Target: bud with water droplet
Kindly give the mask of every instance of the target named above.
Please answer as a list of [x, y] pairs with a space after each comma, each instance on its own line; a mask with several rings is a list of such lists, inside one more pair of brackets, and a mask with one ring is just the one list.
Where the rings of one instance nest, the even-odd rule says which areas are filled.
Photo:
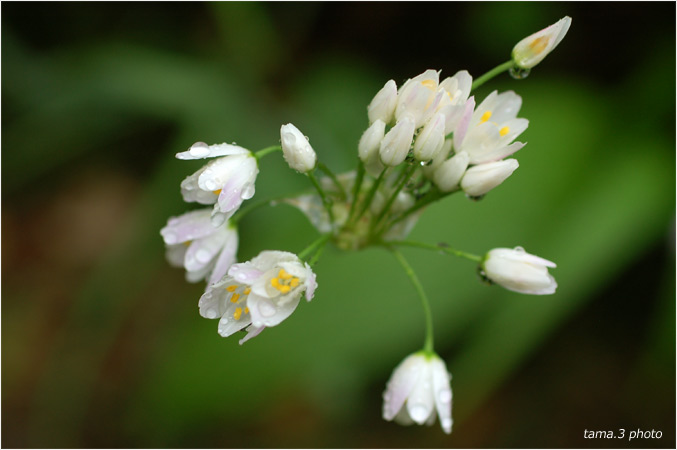
[[427, 123], [415, 140], [413, 150], [415, 158], [420, 161], [428, 161], [434, 158], [444, 145], [445, 137], [445, 124], [446, 122], [445, 115], [441, 113], [436, 113]]
[[506, 179], [519, 167], [519, 163], [514, 158], [505, 160], [487, 163], [474, 166], [468, 169], [462, 179], [460, 185], [464, 192], [471, 197], [478, 197], [483, 195], [502, 183]]
[[528, 253], [521, 246], [514, 249], [504, 248], [497, 248], [489, 251], [480, 265], [481, 271], [491, 281], [509, 290], [525, 294], [540, 295], [553, 294], [558, 286], [555, 280], [548, 272], [548, 268], [556, 268], [555, 263]]
[[377, 176], [383, 169], [379, 155], [379, 151], [381, 143], [385, 135], [385, 129], [386, 125], [384, 121], [377, 119], [363, 134], [358, 145], [358, 155], [360, 159], [365, 165], [367, 172], [372, 175]]
[[566, 34], [571, 24], [571, 18], [566, 16], [554, 24], [525, 38], [515, 45], [512, 52], [512, 59], [517, 67], [523, 69], [530, 69], [539, 63], [559, 44]]
[[409, 356], [396, 367], [387, 385], [383, 397], [383, 418], [388, 421], [394, 420], [402, 425], [419, 424], [432, 424], [438, 416], [444, 433], [450, 434], [453, 422], [451, 417], [452, 399], [452, 393], [450, 385], [450, 375], [447, 371], [444, 361], [432, 352], [420, 351]]
[[381, 160], [386, 166], [396, 166], [403, 162], [407, 156], [411, 146], [415, 130], [415, 124], [413, 120], [410, 116], [404, 116], [385, 136], [381, 142], [379, 152]]
[[280, 131], [283, 154], [285, 160], [291, 168], [299, 172], [304, 173], [308, 172], [314, 169], [317, 161], [316, 155], [308, 140], [302, 132], [291, 123], [282, 126]]

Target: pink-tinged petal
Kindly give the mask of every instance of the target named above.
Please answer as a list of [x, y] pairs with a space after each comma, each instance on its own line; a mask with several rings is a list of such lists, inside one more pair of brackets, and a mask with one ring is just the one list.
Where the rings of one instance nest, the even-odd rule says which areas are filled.
[[407, 399], [414, 388], [421, 378], [422, 374], [422, 369], [424, 361], [421, 355], [415, 354], [409, 356], [395, 368], [384, 393], [383, 418], [389, 421], [395, 418], [403, 407]]
[[253, 325], [246, 329], [248, 333], [244, 338], [239, 341], [240, 346], [241, 345], [245, 343], [245, 342], [259, 335], [266, 327], [264, 326], [258, 327], [254, 327]]
[[189, 212], [177, 217], [173, 217], [169, 219], [167, 224], [160, 232], [166, 245], [170, 245], [177, 244], [205, 237], [213, 234], [216, 230], [211, 226], [210, 215], [210, 210], [207, 208]]
[[188, 248], [185, 256], [184, 265], [188, 271], [199, 271], [208, 266], [210, 271], [213, 266], [213, 263], [217, 255], [222, 249], [225, 242], [225, 234], [221, 231], [210, 236], [193, 241]]
[[224, 283], [220, 283], [208, 286], [205, 292], [201, 297], [198, 303], [199, 311], [201, 316], [210, 319], [215, 319], [220, 317], [227, 311], [227, 299], [230, 294], [224, 287], [232, 283], [232, 279], [224, 280]]
[[183, 160], [190, 160], [233, 155], [244, 154], [249, 154], [251, 151], [238, 146], [225, 143], [221, 144], [208, 145], [203, 142], [197, 142], [190, 147], [187, 151], [176, 154], [176, 158]]
[[227, 272], [236, 261], [236, 257], [238, 248], [239, 241], [238, 232], [234, 229], [229, 229], [223, 249], [215, 264], [214, 268], [209, 279], [209, 283], [211, 284], [219, 280], [226, 275]]
[[285, 304], [280, 304], [271, 299], [259, 296], [252, 292], [247, 299], [247, 305], [249, 308], [252, 322], [255, 327], [265, 326], [270, 327], [277, 325], [290, 316], [298, 305], [300, 299], [300, 295]]
[[465, 104], [465, 109], [461, 118], [454, 132], [453, 140], [453, 144], [455, 149], [460, 149], [472, 119], [473, 115], [473, 111], [475, 107], [475, 101], [474, 96], [468, 99]]
[[263, 272], [255, 267], [251, 262], [241, 263], [232, 265], [228, 270], [227, 274], [239, 283], [250, 285], [252, 283], [261, 276]]
[[166, 258], [171, 266], [176, 267], [183, 267], [183, 264], [187, 248], [184, 244], [177, 244], [175, 245], [168, 245], [166, 249]]

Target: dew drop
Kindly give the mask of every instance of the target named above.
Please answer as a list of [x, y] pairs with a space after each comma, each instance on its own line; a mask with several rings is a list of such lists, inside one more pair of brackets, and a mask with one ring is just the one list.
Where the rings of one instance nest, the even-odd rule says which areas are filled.
[[215, 190], [216, 189], [216, 185], [215, 182], [210, 179], [209, 179], [205, 181], [205, 184], [206, 190], [211, 191]]
[[[210, 309], [206, 311], [207, 318], [212, 319], [216, 318], [217, 316], [217, 314], [215, 310], [214, 309]], [[224, 321], [226, 320], [225, 318]]]
[[409, 408], [409, 412], [411, 419], [418, 423], [423, 423], [427, 418], [428, 414], [428, 410], [425, 406], [421, 405], [416, 405]]
[[525, 253], [525, 249], [523, 247], [519, 246], [518, 246], [514, 248], [514, 250], [521, 253]]
[[276, 308], [271, 304], [267, 302], [262, 302], [259, 306], [259, 311], [263, 317], [269, 317], [275, 314], [276, 310]]
[[208, 263], [211, 259], [211, 253], [204, 249], [200, 249], [196, 254], [195, 259], [199, 262], [203, 264]]
[[509, 69], [509, 71], [510, 76], [514, 79], [523, 79], [527, 78], [530, 73], [531, 69], [524, 69], [516, 67], [513, 67]]
[[440, 402], [446, 404], [451, 402], [452, 396], [451, 391], [449, 390], [444, 389], [438, 393], [438, 397]]
[[176, 241], [177, 237], [175, 234], [171, 233], [167, 233], [164, 237], [166, 243], [169, 244], [173, 244], [177, 243]]
[[189, 150], [191, 155], [195, 157], [202, 157], [206, 156], [210, 154], [210, 152], [209, 148], [207, 144], [203, 142], [197, 142], [191, 146], [190, 150]]

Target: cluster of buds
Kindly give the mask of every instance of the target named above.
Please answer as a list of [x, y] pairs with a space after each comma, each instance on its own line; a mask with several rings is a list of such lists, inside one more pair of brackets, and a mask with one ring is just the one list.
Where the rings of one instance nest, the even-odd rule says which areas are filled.
[[[532, 68], [557, 46], [570, 26], [568, 17], [518, 43], [513, 50], [513, 60], [475, 80], [464, 70], [440, 81], [440, 71], [428, 70], [398, 86], [390, 79], [367, 106], [368, 126], [357, 145], [358, 167], [354, 172], [336, 175], [319, 161], [307, 137], [293, 124], [281, 125], [280, 144], [255, 152], [233, 144], [209, 145], [200, 141], [175, 157], [184, 160], [212, 158], [210, 162], [180, 183], [184, 201], [210, 206], [170, 218], [161, 232], [170, 264], [185, 268], [188, 282], [206, 281], [206, 287], [198, 302], [200, 316], [218, 320], [217, 334], [226, 337], [245, 331], [241, 344], [290, 317], [304, 296], [310, 302], [318, 285], [313, 268], [328, 241], [346, 251], [375, 245], [391, 251], [402, 265], [421, 297], [426, 315], [426, 339], [423, 349], [407, 357], [395, 370], [384, 394], [383, 418], [405, 424], [432, 424], [438, 417], [444, 433], [452, 432], [450, 375], [443, 360], [433, 350], [432, 318], [427, 298], [416, 275], [397, 248], [406, 245], [450, 253], [474, 261], [483, 280], [515, 292], [534, 295], [554, 294], [558, 284], [547, 270], [557, 265], [518, 248], [496, 248], [481, 257], [443, 246], [405, 241], [426, 206], [459, 191], [477, 200], [506, 180], [519, 165], [511, 156], [526, 145], [515, 140], [528, 128], [529, 120], [518, 117], [523, 100], [514, 92], [492, 92], [477, 106], [472, 90], [501, 71]], [[250, 209], [271, 204], [273, 200], [286, 202], [302, 211], [320, 235], [297, 255], [286, 250], [264, 250], [247, 262], [238, 262], [238, 222]], [[259, 158], [280, 150], [290, 168], [308, 177], [316, 191], [291, 198], [274, 198], [241, 210], [242, 203], [254, 197]], [[319, 169], [327, 175], [316, 179], [315, 170]]]

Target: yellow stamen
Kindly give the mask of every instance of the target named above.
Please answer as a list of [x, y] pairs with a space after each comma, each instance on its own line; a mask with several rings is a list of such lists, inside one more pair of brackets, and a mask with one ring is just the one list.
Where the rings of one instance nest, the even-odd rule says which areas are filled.
[[487, 121], [491, 118], [492, 114], [492, 112], [490, 111], [486, 111], [482, 116], [480, 120], [480, 123], [483, 123]]
[[212, 194], [219, 195], [221, 193], [222, 189], [220, 189], [212, 191], [214, 193]]
[[436, 88], [436, 82], [433, 80], [423, 80], [421, 83], [423, 86], [431, 90], [435, 90]]
[[248, 307], [245, 307], [244, 312], [246, 314], [248, 314], [250, 310], [249, 309]]
[[453, 97], [454, 98], [452, 94], [447, 91], [446, 92], [450, 101], [453, 101]]
[[545, 36], [543, 36], [538, 38], [533, 41], [528, 45], [536, 55], [541, 53], [542, 52], [546, 49], [549, 42], [549, 37]]
[[234, 293], [231, 298], [230, 301], [233, 303], [237, 303], [238, 299], [239, 299], [240, 295], [236, 293]]
[[183, 243], [183, 245], [185, 245], [187, 247], [191, 245], [192, 241], [190, 240]]
[[278, 278], [272, 278], [271, 281], [271, 285], [279, 290], [280, 284]]
[[286, 280], [292, 278], [292, 275], [288, 274], [284, 269], [280, 269], [278, 276], [278, 277], [284, 279], [282, 280]]
[[231, 285], [227, 287], [226, 286], [226, 290], [229, 292], [233, 292], [237, 289], [237, 285]]
[[505, 126], [499, 130], [499, 132], [500, 136], [504, 136], [510, 132], [510, 128], [507, 126]]
[[299, 282], [299, 279], [295, 277], [290, 281], [289, 285], [292, 287], [294, 287], [298, 286]]
[[276, 287], [280, 292], [284, 294], [288, 293], [291, 289], [291, 287], [287, 285], [279, 285], [281, 286], [276, 286]]
[[234, 319], [236, 320], [240, 320], [242, 313], [242, 309], [241, 307], [237, 307], [233, 315]]
[[251, 288], [246, 288], [243, 292], [244, 295], [248, 295], [251, 291]]

